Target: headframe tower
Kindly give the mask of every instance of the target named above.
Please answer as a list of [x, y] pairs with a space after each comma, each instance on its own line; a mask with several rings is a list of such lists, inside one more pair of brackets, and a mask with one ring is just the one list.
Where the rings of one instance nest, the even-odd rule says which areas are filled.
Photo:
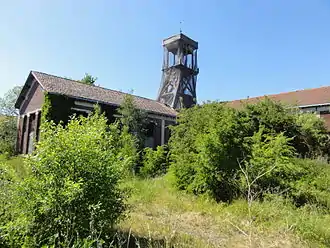
[[163, 40], [164, 54], [162, 73], [162, 78], [157, 100], [166, 105], [175, 109], [185, 108], [189, 108], [197, 103], [196, 94], [196, 83], [199, 70], [197, 64], [197, 57], [198, 43], [185, 35], [181, 33]]

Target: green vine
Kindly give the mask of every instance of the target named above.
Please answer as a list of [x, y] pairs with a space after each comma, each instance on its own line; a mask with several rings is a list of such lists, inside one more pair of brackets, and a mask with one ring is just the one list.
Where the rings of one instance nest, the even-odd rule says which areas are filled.
[[51, 115], [50, 117], [52, 105], [51, 102], [48, 92], [47, 91], [44, 95], [44, 102], [42, 106], [41, 113], [42, 113], [41, 116], [41, 124], [46, 122], [47, 121], [51, 120]]

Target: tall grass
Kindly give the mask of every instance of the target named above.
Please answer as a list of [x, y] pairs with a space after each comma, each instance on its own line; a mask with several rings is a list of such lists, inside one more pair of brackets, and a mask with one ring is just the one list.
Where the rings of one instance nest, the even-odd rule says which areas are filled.
[[[186, 245], [193, 247], [292, 247], [330, 247], [330, 215], [325, 211], [309, 204], [301, 208], [295, 207], [290, 201], [280, 197], [270, 196], [262, 202], [256, 200], [252, 205], [252, 224], [249, 217], [247, 202], [243, 199], [237, 200], [230, 204], [217, 203], [206, 197], [197, 197], [173, 190], [169, 183], [169, 175], [154, 179], [143, 180], [133, 179], [125, 183], [124, 187], [131, 189], [131, 195], [127, 200], [131, 207], [127, 218], [117, 227], [122, 230], [128, 230], [141, 237], [151, 237], [159, 240], [163, 239], [168, 241], [175, 247], [187, 247]], [[252, 242], [248, 241], [251, 231]]]
[[23, 156], [7, 157], [6, 155], [0, 154], [0, 164], [3, 164], [7, 169], [11, 171], [14, 177], [15, 178], [19, 180], [20, 180], [26, 177], [30, 172], [30, 168], [24, 165]]
[[[198, 197], [178, 191], [171, 187], [171, 175], [152, 179], [143, 179], [132, 178], [122, 183], [122, 187], [130, 190], [130, 195], [126, 200], [129, 206], [127, 217], [117, 225], [116, 233], [112, 234], [114, 247], [251, 247], [330, 247], [330, 214], [325, 210], [312, 205], [297, 208], [288, 200], [281, 197], [271, 195], [262, 201], [254, 201], [251, 208], [252, 224], [249, 219], [247, 202], [242, 199], [234, 201], [230, 204], [222, 203], [217, 203], [213, 200], [205, 196]], [[5, 164], [17, 174], [17, 178], [24, 178], [30, 170], [23, 165], [22, 156], [9, 159], [0, 156], [0, 163]], [[248, 241], [251, 232], [252, 242]]]

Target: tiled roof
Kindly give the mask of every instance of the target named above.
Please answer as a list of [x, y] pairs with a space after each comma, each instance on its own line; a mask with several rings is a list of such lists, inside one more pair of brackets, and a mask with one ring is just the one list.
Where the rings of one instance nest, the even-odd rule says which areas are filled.
[[[122, 102], [126, 93], [125, 93], [96, 86], [87, 85], [76, 81], [36, 71], [32, 71], [31, 73], [41, 85], [43, 89], [50, 93], [60, 94], [103, 103], [119, 106]], [[145, 110], [150, 113], [158, 114], [175, 117], [178, 114], [175, 110], [154, 100], [132, 95], [137, 108]]]
[[235, 108], [240, 106], [245, 103], [255, 103], [265, 98], [266, 97], [272, 100], [295, 106], [300, 106], [317, 105], [326, 104], [330, 103], [330, 86], [324, 86], [326, 87], [315, 88], [295, 91], [269, 95], [238, 100], [228, 102], [228, 105]]

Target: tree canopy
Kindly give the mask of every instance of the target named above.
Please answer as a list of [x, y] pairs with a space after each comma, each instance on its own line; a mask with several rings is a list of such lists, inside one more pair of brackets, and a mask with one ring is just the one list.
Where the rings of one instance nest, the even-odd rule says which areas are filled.
[[14, 105], [22, 89], [22, 86], [15, 86], [15, 87], [9, 90], [4, 96], [0, 98], [0, 115], [12, 116], [16, 116], [18, 113], [18, 112]]
[[139, 149], [142, 149], [144, 144], [146, 132], [147, 118], [147, 113], [144, 111], [136, 108], [132, 95], [126, 94], [123, 101], [118, 109], [118, 112], [121, 117], [120, 118], [120, 122], [123, 126], [127, 127], [128, 131], [132, 134], [137, 138], [137, 144]]
[[261, 171], [270, 171], [263, 178], [258, 180], [254, 186], [256, 191], [265, 191], [286, 190], [293, 195], [299, 191], [296, 187], [294, 182], [301, 179], [303, 169], [292, 164], [292, 158], [297, 157], [312, 158], [329, 156], [329, 136], [323, 120], [312, 114], [301, 113], [278, 103], [266, 99], [256, 104], [245, 106], [241, 109], [237, 110], [220, 103], [214, 102], [181, 111], [178, 120], [178, 125], [172, 127], [172, 135], [169, 142], [171, 159], [170, 171], [174, 174], [176, 187], [197, 194], [208, 193], [218, 200], [227, 201], [241, 195], [245, 187], [242, 181], [241, 168], [252, 177], [258, 178]]
[[[106, 116], [96, 113], [88, 117], [72, 117], [67, 125], [60, 124], [56, 125], [52, 122], [44, 122], [41, 127], [43, 138], [38, 142], [37, 147], [33, 154], [26, 159], [27, 168], [32, 168], [31, 174], [18, 183], [9, 182], [7, 190], [13, 189], [13, 200], [6, 199], [6, 207], [12, 211], [0, 213], [1, 218], [8, 218], [5, 226], [0, 227], [0, 236], [5, 238], [14, 243], [14, 247], [82, 247], [77, 245], [82, 239], [93, 240], [102, 243], [101, 239], [105, 240], [111, 229], [121, 216], [125, 209], [124, 192], [118, 185], [127, 167], [131, 167], [135, 150], [132, 136], [125, 130], [120, 130], [117, 123], [108, 125]], [[0, 196], [5, 189], [1, 188]], [[94, 247], [94, 245], [89, 245], [85, 247]]]
[[97, 79], [97, 77], [93, 77], [93, 76], [87, 73], [85, 73], [85, 76], [79, 81], [82, 83], [89, 85], [94, 85]]
[[8, 91], [4, 96], [0, 98], [0, 154], [13, 155], [15, 152], [15, 148], [17, 133], [17, 122], [15, 116], [19, 115], [18, 114], [18, 110], [14, 106], [22, 88], [21, 86], [16, 86]]

